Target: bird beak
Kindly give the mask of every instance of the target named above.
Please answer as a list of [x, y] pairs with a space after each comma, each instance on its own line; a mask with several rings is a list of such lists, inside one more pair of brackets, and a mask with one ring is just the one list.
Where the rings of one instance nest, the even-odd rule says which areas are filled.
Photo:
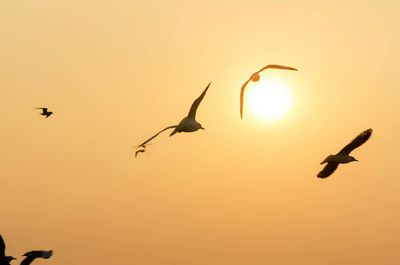
[[206, 130], [202, 127], [199, 128], [204, 130]]
[[360, 161], [356, 159], [353, 161], [358, 161], [356, 162]]

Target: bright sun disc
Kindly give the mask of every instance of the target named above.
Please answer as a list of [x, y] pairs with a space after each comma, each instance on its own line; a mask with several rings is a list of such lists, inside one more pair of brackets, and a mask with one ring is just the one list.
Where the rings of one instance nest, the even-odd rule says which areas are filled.
[[292, 103], [290, 94], [285, 85], [277, 80], [263, 78], [259, 82], [253, 83], [253, 85], [249, 91], [247, 104], [251, 112], [260, 118], [267, 120], [275, 120], [285, 115], [288, 111]]

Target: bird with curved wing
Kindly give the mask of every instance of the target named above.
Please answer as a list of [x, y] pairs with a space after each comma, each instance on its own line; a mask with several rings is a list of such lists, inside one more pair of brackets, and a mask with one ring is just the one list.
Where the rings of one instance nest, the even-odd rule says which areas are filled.
[[240, 95], [240, 113], [241, 119], [243, 116], [243, 111], [244, 95], [244, 91], [247, 85], [250, 81], [257, 82], [260, 80], [260, 76], [259, 73], [267, 69], [277, 69], [290, 70], [297, 71], [297, 69], [291, 67], [279, 65], [271, 64], [264, 67], [258, 71], [252, 74], [248, 80], [242, 85]]
[[166, 127], [136, 147], [138, 148], [143, 147], [144, 149], [147, 144], [161, 133], [169, 129], [175, 128], [174, 129], [174, 131], [169, 135], [171, 136], [175, 134], [175, 133], [186, 132], [192, 132], [196, 131], [200, 129], [204, 129], [200, 123], [195, 120], [197, 110], [206, 93], [208, 89], [211, 84], [211, 82], [210, 82], [199, 97], [193, 102], [189, 112], [187, 116], [183, 119], [181, 121], [178, 125], [174, 125]]
[[353, 157], [349, 155], [352, 151], [360, 146], [366, 142], [370, 137], [372, 133], [373, 129], [367, 129], [360, 134], [351, 142], [347, 145], [335, 155], [329, 155], [325, 160], [321, 162], [321, 164], [328, 163], [323, 169], [317, 176], [319, 178], [326, 178], [330, 176], [337, 168], [339, 164], [344, 164], [349, 163], [355, 161], [359, 161]]
[[31, 264], [32, 261], [37, 258], [49, 259], [52, 256], [53, 252], [52, 250], [47, 251], [39, 250], [34, 250], [36, 251], [31, 251], [24, 254], [23, 256], [27, 256], [26, 257], [21, 263], [21, 265], [27, 265]]

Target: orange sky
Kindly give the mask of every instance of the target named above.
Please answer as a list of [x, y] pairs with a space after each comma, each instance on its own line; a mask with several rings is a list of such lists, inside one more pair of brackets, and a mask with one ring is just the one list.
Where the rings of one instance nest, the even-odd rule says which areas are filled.
[[[400, 79], [398, 74], [400, 55], [399, 1], [268, 1], [133, 1], [19, 0], [0, 3], [0, 74], [2, 126], [0, 132], [2, 142], [0, 156], [0, 199], [2, 207], [0, 231], [7, 243], [7, 254], [17, 257], [31, 249], [54, 249], [54, 256], [49, 260], [37, 260], [34, 264], [73, 265], [83, 264], [200, 265], [354, 265], [399, 264], [399, 179]], [[299, 72], [271, 71], [262, 73], [286, 82], [293, 97], [293, 106], [286, 116], [276, 122], [266, 122], [246, 111], [242, 121], [239, 115], [239, 88], [250, 74], [270, 62], [299, 68]], [[162, 128], [178, 123], [187, 113], [191, 104], [210, 81], [214, 81], [197, 112], [197, 119], [207, 130], [168, 137], [168, 132], [158, 137], [146, 153], [136, 160], [130, 147], [146, 139]], [[352, 154], [361, 161], [342, 166], [327, 180], [316, 179], [316, 174], [323, 168], [319, 164], [328, 154], [335, 153], [367, 127], [375, 129], [371, 139]], [[56, 114], [45, 120], [32, 108], [47, 106]]]

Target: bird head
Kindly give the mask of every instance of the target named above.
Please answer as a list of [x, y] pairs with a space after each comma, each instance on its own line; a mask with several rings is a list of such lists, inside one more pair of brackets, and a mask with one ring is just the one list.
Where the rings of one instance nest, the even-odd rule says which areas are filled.
[[351, 162], [354, 161], [358, 161], [358, 160], [351, 156], [350, 155], [351, 161]]
[[12, 261], [13, 260], [17, 259], [11, 256], [6, 256], [5, 258], [6, 264]]
[[260, 76], [258, 72], [254, 73], [251, 77], [251, 80], [254, 82], [258, 82], [260, 80]]

